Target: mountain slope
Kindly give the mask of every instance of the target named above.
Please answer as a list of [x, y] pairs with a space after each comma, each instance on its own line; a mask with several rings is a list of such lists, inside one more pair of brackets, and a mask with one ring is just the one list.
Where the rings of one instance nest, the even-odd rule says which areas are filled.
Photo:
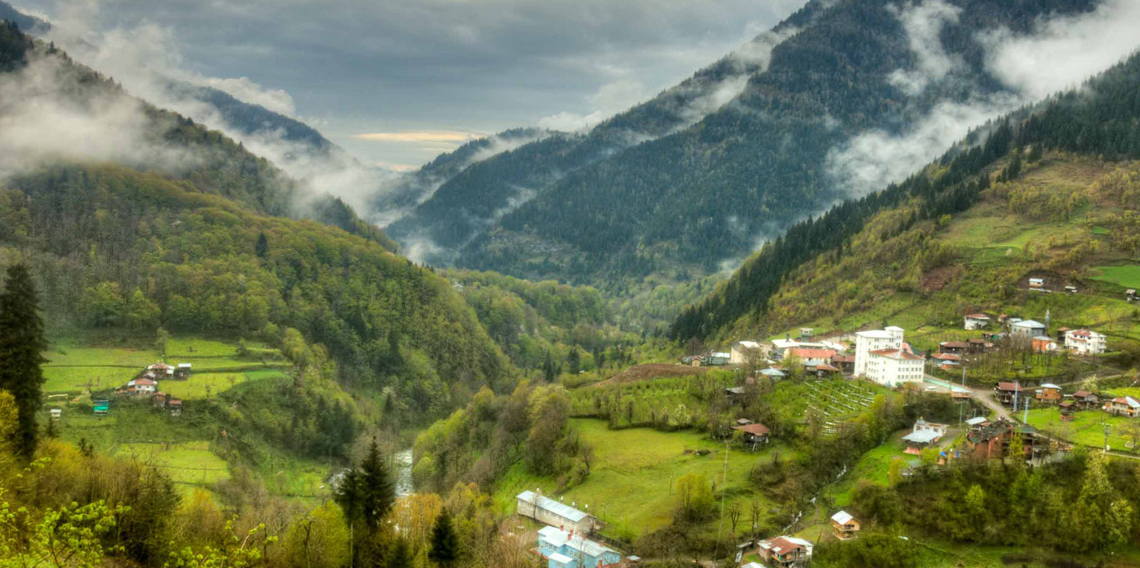
[[[984, 131], [976, 133], [943, 158], [905, 182], [859, 200], [848, 201], [819, 218], [800, 223], [744, 263], [741, 269], [711, 296], [684, 311], [670, 329], [673, 339], [722, 338], [744, 330], [773, 331], [793, 322], [809, 322], [823, 316], [824, 309], [847, 315], [869, 309], [892, 293], [922, 295], [946, 288], [948, 296], [962, 301], [952, 310], [994, 306], [1015, 290], [1018, 281], [1033, 270], [1088, 283], [1098, 270], [1095, 265], [1134, 260], [1139, 232], [1135, 163], [1104, 163], [1100, 160], [1140, 159], [1140, 54], [1135, 56], [1084, 86], [1009, 117]], [[1001, 220], [994, 210], [1007, 210], [1012, 218]], [[1025, 234], [1025, 243], [1015, 240], [1019, 226]], [[970, 212], [961, 223], [957, 219], [964, 211]], [[994, 231], [1014, 234], [987, 236]], [[1020, 244], [1002, 246], [1007, 239]]]
[[[341, 383], [369, 394], [391, 388], [394, 404], [419, 420], [444, 413], [482, 386], [510, 379], [509, 364], [449, 282], [384, 249], [382, 232], [363, 223], [336, 200], [317, 200], [312, 216], [326, 216], [361, 232], [359, 236], [325, 224], [281, 215], [301, 205], [289, 192], [292, 181], [224, 136], [128, 97], [109, 81], [73, 63], [62, 53], [32, 41], [10, 25], [0, 30], [0, 87], [7, 96], [0, 110], [6, 165], [0, 184], [0, 265], [23, 260], [33, 266], [49, 322], [58, 329], [109, 327], [152, 338], [158, 325], [173, 331], [238, 338], [260, 336], [288, 339], [291, 327], [332, 357]], [[63, 114], [75, 118], [66, 124], [100, 130], [101, 138], [117, 145], [107, 151], [84, 153], [62, 134], [50, 140], [33, 139], [36, 131], [54, 132], [52, 121]]]
[[[710, 274], [722, 261], [747, 255], [759, 240], [775, 236], [799, 219], [822, 210], [847, 196], [874, 188], [853, 177], [844, 159], [850, 143], [865, 133], [906, 136], [943, 104], [1008, 107], [1015, 98], [987, 69], [983, 33], [1007, 27], [1015, 35], [1035, 30], [1038, 20], [1085, 12], [1098, 4], [1091, 0], [1037, 0], [1013, 3], [984, 0], [926, 1], [899, 3], [876, 0], [843, 0], [836, 2], [811, 2], [765, 37], [774, 45], [762, 65], [746, 70], [740, 94], [689, 126], [670, 113], [671, 120], [655, 120], [674, 105], [659, 98], [592, 130], [572, 151], [582, 159], [554, 159], [544, 168], [539, 159], [569, 154], [565, 147], [542, 152], [526, 147], [482, 165], [487, 177], [451, 181], [418, 210], [430, 219], [417, 221], [420, 232], [402, 229], [395, 234], [431, 238], [446, 248], [462, 246], [454, 257], [461, 266], [497, 270], [520, 277], [547, 277], [608, 283], [678, 266]], [[693, 77], [719, 86], [733, 76], [730, 57]], [[508, 200], [531, 195], [535, 197], [515, 209]], [[470, 214], [480, 222], [453, 222]], [[943, 66], [930, 65], [931, 52]], [[625, 146], [612, 144], [615, 139], [631, 141]]]
[[[509, 153], [498, 155], [444, 176], [435, 175], [437, 189], [418, 207], [389, 228], [391, 234], [400, 236], [402, 242], [427, 243], [432, 252], [425, 260], [453, 263], [458, 249], [491, 226], [506, 212], [550, 187], [570, 172], [613, 156], [625, 149], [688, 127], [741, 92], [750, 76], [766, 69], [772, 46], [794, 31], [795, 17], [726, 57], [650, 100], [605, 121], [585, 133], [565, 134], [552, 133], [551, 139], [543, 138]], [[378, 215], [391, 208], [388, 202], [376, 201]], [[434, 162], [423, 170], [435, 173]]]

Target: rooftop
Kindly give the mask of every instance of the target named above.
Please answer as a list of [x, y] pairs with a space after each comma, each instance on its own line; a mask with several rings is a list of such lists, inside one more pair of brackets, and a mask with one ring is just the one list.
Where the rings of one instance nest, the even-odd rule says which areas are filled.
[[841, 510], [833, 515], [830, 519], [840, 524], [845, 524], [849, 522], [855, 518], [845, 511]]
[[526, 491], [517, 495], [517, 499], [532, 503], [537, 507], [548, 511], [572, 522], [577, 522], [585, 518], [587, 514], [581, 511], [557, 501], [537, 494], [532, 491]]
[[931, 443], [942, 436], [938, 431], [928, 429], [926, 430], [921, 430], [910, 433], [903, 437], [903, 440], [915, 443], [924, 444]]
[[870, 354], [901, 360], [922, 360], [923, 358], [901, 349], [886, 349], [871, 351]]
[[756, 423], [733, 427], [734, 430], [737, 430], [754, 435], [767, 435], [771, 430], [762, 424]]

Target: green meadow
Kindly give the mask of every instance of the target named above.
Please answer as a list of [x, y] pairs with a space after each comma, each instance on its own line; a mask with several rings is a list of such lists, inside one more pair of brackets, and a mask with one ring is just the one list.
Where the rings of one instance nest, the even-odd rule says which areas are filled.
[[[607, 533], [634, 536], [648, 533], [670, 524], [677, 506], [676, 483], [682, 476], [692, 473], [705, 476], [714, 485], [718, 499], [724, 492], [727, 505], [738, 500], [747, 512], [749, 502], [757, 498], [765, 503], [765, 512], [772, 506], [752, 487], [749, 478], [753, 467], [762, 461], [770, 461], [777, 452], [786, 460], [791, 452], [777, 442], [754, 453], [735, 447], [728, 449], [726, 477], [724, 444], [711, 441], [703, 434], [693, 431], [662, 432], [646, 428], [609, 430], [603, 420], [575, 419], [571, 421], [583, 440], [594, 447], [596, 462], [585, 481], [561, 494], [555, 493], [555, 480], [528, 475], [523, 464], [516, 464], [498, 486], [496, 501], [504, 512], [514, 511], [516, 494], [538, 488], [546, 495], [590, 512], [611, 525]], [[709, 455], [697, 455], [696, 450], [709, 450]]]

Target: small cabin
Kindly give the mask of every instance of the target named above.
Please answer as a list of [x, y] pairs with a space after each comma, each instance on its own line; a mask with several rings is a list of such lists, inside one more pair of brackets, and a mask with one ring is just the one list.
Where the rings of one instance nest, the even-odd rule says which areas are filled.
[[861, 523], [850, 514], [842, 510], [831, 516], [831, 522], [834, 534], [838, 539], [843, 540], [854, 538], [861, 529]]

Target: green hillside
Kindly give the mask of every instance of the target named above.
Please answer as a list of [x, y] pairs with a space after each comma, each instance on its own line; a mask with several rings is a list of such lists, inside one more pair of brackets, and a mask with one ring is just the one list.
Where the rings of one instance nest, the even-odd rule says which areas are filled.
[[[1091, 292], [1122, 293], [1123, 287], [1101, 287], [1105, 266], [1127, 264], [1136, 257], [1135, 165], [1125, 160], [1140, 157], [1140, 110], [1135, 93], [1140, 92], [1140, 57], [1134, 57], [1085, 85], [1092, 91], [1065, 93], [1040, 106], [1002, 120], [975, 135], [947, 155], [903, 183], [857, 201], [844, 202], [820, 218], [803, 222], [750, 258], [732, 278], [701, 303], [686, 309], [669, 330], [673, 339], [726, 338], [741, 332], [772, 332], [820, 318], [825, 308], [851, 327], [895, 317], [903, 326], [938, 320], [946, 325], [969, 310], [1033, 303], [1022, 307], [1039, 320], [1052, 302], [1059, 305], [1054, 315], [1085, 326], [1101, 322], [1085, 312]], [[1034, 299], [1018, 294], [1018, 287], [1033, 270], [1051, 274], [1058, 291], [1067, 277], [1086, 292], [1069, 299], [1058, 293]], [[1108, 302], [1106, 320], [1120, 319], [1121, 304]], [[860, 316], [861, 309], [876, 312]]]
[[[407, 242], [432, 241], [445, 250], [430, 262], [453, 262], [465, 267], [536, 279], [552, 278], [588, 283], [607, 289], [656, 273], [690, 272], [702, 275], [718, 272], [720, 262], [749, 255], [758, 240], [776, 237], [796, 221], [850, 195], [850, 179], [829, 169], [826, 157], [860, 134], [873, 131], [905, 133], [938, 104], [983, 99], [1008, 90], [987, 70], [985, 46], [977, 39], [998, 28], [1026, 34], [1040, 21], [1089, 11], [1099, 3], [1088, 0], [1033, 0], [1029, 1], [955, 0], [945, 4], [956, 15], [941, 23], [936, 38], [947, 58], [958, 62], [952, 71], [915, 92], [892, 78], [921, 64], [900, 14], [923, 4], [865, 0], [813, 1], [740, 51], [764, 54], [754, 58], [733, 54], [696, 73], [691, 79], [575, 138], [549, 138], [476, 164], [452, 178], [411, 215], [392, 227], [394, 236]], [[701, 107], [702, 96], [737, 85], [740, 92], [723, 106]]]

